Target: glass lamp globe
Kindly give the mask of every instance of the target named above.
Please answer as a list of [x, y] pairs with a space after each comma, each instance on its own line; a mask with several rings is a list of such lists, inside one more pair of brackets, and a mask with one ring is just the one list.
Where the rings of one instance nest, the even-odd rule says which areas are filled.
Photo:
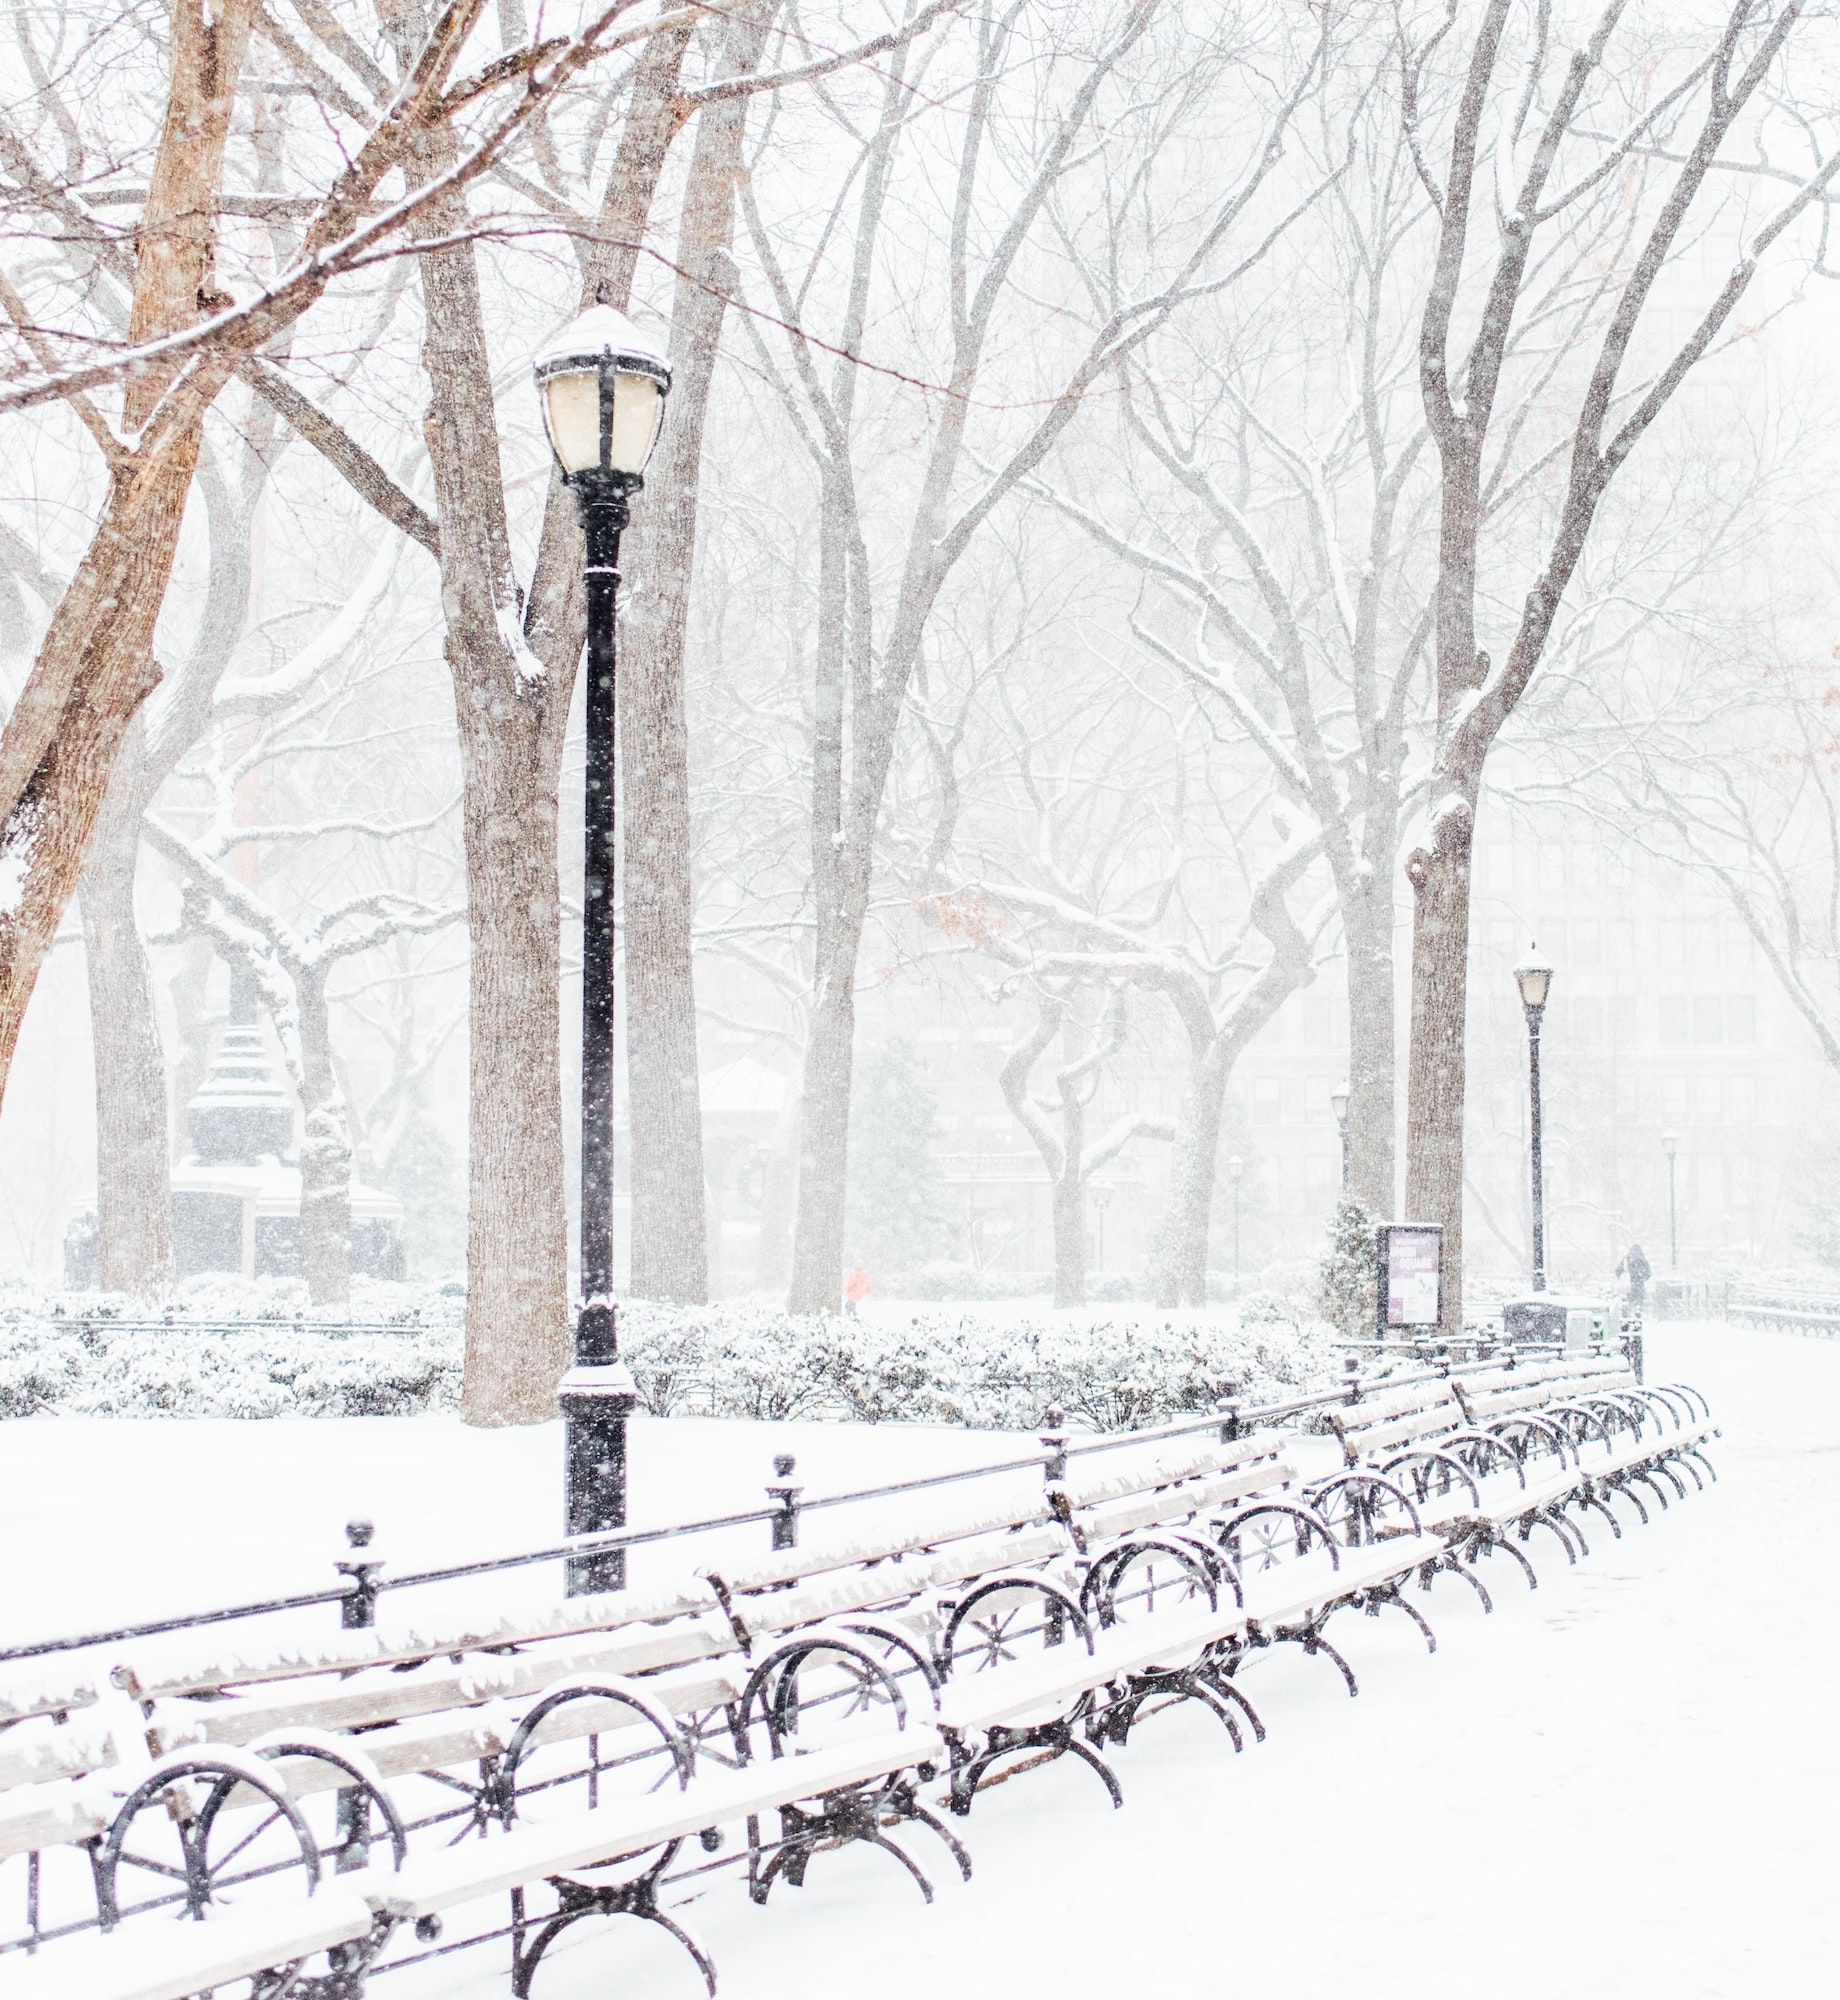
[[564, 478], [617, 474], [636, 481], [652, 455], [671, 378], [669, 366], [657, 343], [614, 307], [595, 304], [558, 332], [539, 354], [533, 367], [548, 438]]
[[1523, 1004], [1529, 1013], [1536, 1013], [1545, 1006], [1554, 969], [1533, 943], [1527, 955], [1513, 970]]

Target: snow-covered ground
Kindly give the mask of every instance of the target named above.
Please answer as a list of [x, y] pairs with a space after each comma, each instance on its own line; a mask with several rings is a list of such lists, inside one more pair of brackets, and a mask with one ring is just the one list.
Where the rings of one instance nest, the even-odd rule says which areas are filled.
[[[1332, 1667], [1286, 1648], [1253, 1662], [1246, 1679], [1271, 1739], [1236, 1759], [1216, 1725], [1193, 1710], [1150, 1721], [1118, 1760], [1127, 1803], [1113, 1814], [1090, 1773], [1064, 1762], [982, 1797], [965, 1830], [977, 1871], [968, 1887], [940, 1866], [931, 1910], [889, 1860], [861, 1848], [817, 1860], [807, 1886], [752, 1909], [731, 1875], [716, 1876], [690, 1914], [721, 1965], [723, 2000], [937, 2000], [941, 1992], [1086, 2000], [1225, 1992], [1437, 2000], [1446, 1995], [1768, 2000], [1823, 1991], [1840, 1956], [1840, 1736], [1832, 1726], [1833, 1649], [1840, 1638], [1831, 1549], [1840, 1529], [1840, 1344], [1710, 1325], [1655, 1329], [1650, 1373], [1693, 1380], [1715, 1399], [1722, 1484], [1615, 1542], [1599, 1524], [1577, 1569], [1543, 1549], [1538, 1593], [1497, 1563], [1493, 1619], [1456, 1582], [1441, 1582], [1429, 1607], [1441, 1641], [1434, 1659], [1404, 1619], [1344, 1620], [1337, 1635], [1363, 1681], [1351, 1702]], [[403, 1565], [546, 1534], [554, 1520], [555, 1438], [546, 1432], [475, 1435], [437, 1418], [235, 1426], [44, 1420], [0, 1426], [0, 1547], [9, 1624], [38, 1628], [147, 1610], [178, 1586], [195, 1599], [324, 1579], [346, 1514], [374, 1509], [391, 1557]], [[640, 1513], [750, 1502], [766, 1479], [773, 1427], [683, 1422], [641, 1428]], [[583, 1927], [545, 1962], [538, 2000], [585, 2000], [611, 1990], [690, 2000], [701, 1984], [675, 1948], [634, 1923]], [[814, 1490], [1012, 1452], [1014, 1438], [799, 1426], [800, 1474]], [[403, 2000], [481, 2000], [506, 1990], [497, 1946], [389, 1978]]]

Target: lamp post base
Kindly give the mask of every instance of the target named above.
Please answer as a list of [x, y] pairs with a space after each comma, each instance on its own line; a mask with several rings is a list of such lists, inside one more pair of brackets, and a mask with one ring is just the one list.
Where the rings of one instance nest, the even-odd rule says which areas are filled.
[[[628, 1420], [639, 1399], [630, 1369], [619, 1362], [574, 1366], [564, 1377], [557, 1393], [565, 1424], [566, 1532], [572, 1536], [606, 1532], [626, 1525]], [[625, 1550], [615, 1546], [566, 1560], [566, 1594], [581, 1595], [622, 1589], [626, 1581]]]

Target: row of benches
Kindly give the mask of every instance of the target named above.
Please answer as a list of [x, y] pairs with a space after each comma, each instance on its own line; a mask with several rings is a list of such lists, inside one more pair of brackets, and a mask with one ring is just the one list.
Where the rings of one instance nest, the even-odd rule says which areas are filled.
[[[241, 1659], [195, 1633], [148, 1643], [105, 1677], [0, 1680], [0, 1869], [24, 1864], [29, 1959], [0, 1957], [0, 1981], [15, 2000], [172, 2000], [244, 1979], [261, 2000], [353, 2000], [392, 1939], [411, 1929], [427, 1942], [455, 1909], [508, 1895], [513, 1994], [523, 1996], [553, 1939], [588, 1915], [634, 1915], [681, 1940], [714, 1992], [714, 1966], [660, 1898], [685, 1840], [743, 1828], [750, 1894], [800, 1881], [819, 1850], [864, 1840], [892, 1854], [930, 1898], [930, 1883], [901, 1838], [924, 1827], [968, 1877], [971, 1859], [936, 1805], [965, 1816], [983, 1785], [1043, 1759], [1074, 1756], [1121, 1799], [1108, 1755], [1148, 1713], [1191, 1700], [1218, 1718], [1237, 1749], [1265, 1730], [1235, 1677], [1250, 1651], [1286, 1640], [1332, 1660], [1355, 1693], [1354, 1671], [1324, 1633], [1339, 1610], [1399, 1608], [1436, 1639], [1403, 1590], [1449, 1570], [1490, 1600], [1476, 1563], [1503, 1550], [1536, 1579], [1522, 1545], [1542, 1529], [1576, 1556], [1582, 1517], [1678, 1492], [1708, 1472], [1709, 1411], [1691, 1390], [1643, 1388], [1615, 1361], [1496, 1368], [1371, 1387], [1355, 1380], [1331, 1417], [1343, 1468], [1305, 1481], [1294, 1442], [1269, 1429], [1244, 1436], [1230, 1407], [1214, 1435], [1156, 1435], [1112, 1455], [1119, 1471], [1081, 1481], [1051, 1452], [1047, 1491], [951, 1518], [937, 1511], [831, 1548], [789, 1549], [652, 1594], [569, 1600], [545, 1615], [435, 1632], [380, 1626]], [[156, 1923], [158, 1912], [212, 1915], [209, 1924]]]

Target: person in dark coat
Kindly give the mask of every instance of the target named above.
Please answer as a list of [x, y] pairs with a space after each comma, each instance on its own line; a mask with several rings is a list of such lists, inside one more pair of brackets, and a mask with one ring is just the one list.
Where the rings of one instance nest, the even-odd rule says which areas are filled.
[[1648, 1283], [1652, 1274], [1652, 1268], [1641, 1245], [1635, 1242], [1617, 1267], [1618, 1277], [1627, 1276], [1629, 1305], [1638, 1316], [1643, 1311]]

